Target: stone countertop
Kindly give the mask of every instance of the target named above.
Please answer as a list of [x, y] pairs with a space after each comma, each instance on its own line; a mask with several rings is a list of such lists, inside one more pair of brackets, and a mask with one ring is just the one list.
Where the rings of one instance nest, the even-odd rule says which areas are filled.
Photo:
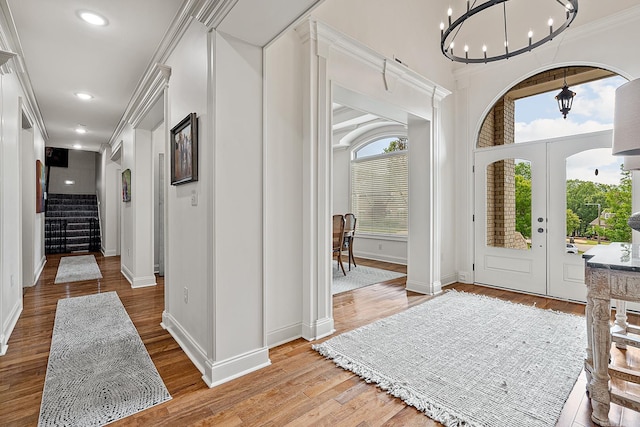
[[595, 246], [584, 253], [583, 256], [588, 267], [597, 268], [607, 268], [617, 270], [640, 272], [640, 245], [636, 244], [614, 242], [608, 245], [601, 245]]

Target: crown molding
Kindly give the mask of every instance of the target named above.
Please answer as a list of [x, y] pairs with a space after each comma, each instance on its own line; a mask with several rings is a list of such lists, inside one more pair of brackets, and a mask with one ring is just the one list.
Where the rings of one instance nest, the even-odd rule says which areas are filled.
[[133, 101], [129, 122], [134, 128], [141, 122], [154, 105], [157, 100], [163, 93], [168, 84], [171, 73], [171, 68], [165, 65], [160, 64], [156, 64], [152, 71], [138, 92], [140, 96]]
[[388, 58], [358, 41], [334, 29], [323, 22], [311, 19], [296, 27], [296, 31], [303, 42], [310, 41], [315, 41], [317, 55], [328, 59], [331, 49], [352, 58], [377, 71], [383, 76], [385, 87], [388, 91], [393, 91], [398, 82], [402, 82], [434, 98], [434, 101], [440, 101], [452, 92], [440, 86], [403, 64], [398, 63], [393, 58]]
[[11, 72], [12, 69], [7, 62], [10, 58], [14, 58], [14, 70], [22, 90], [24, 97], [24, 105], [34, 120], [45, 142], [49, 139], [46, 128], [31, 82], [30, 77], [23, 59], [24, 56], [20, 41], [12, 14], [8, 4], [6, 0], [0, 0], [0, 47], [5, 57], [9, 56], [0, 68], [0, 73], [5, 74]]
[[219, 26], [231, 10], [237, 4], [238, 0], [202, 0], [194, 14], [193, 17], [210, 29], [213, 29]]

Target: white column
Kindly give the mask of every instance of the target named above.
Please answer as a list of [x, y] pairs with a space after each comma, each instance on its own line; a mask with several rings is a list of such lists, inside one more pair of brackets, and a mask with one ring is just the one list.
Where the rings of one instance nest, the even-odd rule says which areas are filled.
[[314, 340], [335, 332], [332, 315], [330, 229], [332, 191], [331, 184], [332, 169], [331, 124], [331, 92], [327, 72], [328, 45], [317, 41], [315, 23], [307, 22], [296, 29], [302, 40], [305, 57], [303, 68], [304, 77], [303, 112], [303, 205], [302, 209], [303, 221], [302, 239], [303, 269], [303, 306], [302, 335], [305, 339]]
[[433, 262], [433, 241], [434, 237], [433, 222], [433, 154], [431, 134], [431, 122], [409, 114], [408, 123], [409, 155], [409, 231], [407, 262], [407, 279], [406, 290], [432, 295], [442, 291], [435, 287], [432, 278], [434, 269]]

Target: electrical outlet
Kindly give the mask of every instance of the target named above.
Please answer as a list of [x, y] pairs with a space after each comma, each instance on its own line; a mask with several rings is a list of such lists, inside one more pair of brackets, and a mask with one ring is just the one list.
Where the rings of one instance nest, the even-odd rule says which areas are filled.
[[183, 294], [184, 302], [187, 303], [188, 303], [188, 288], [186, 287], [184, 287]]
[[130, 256], [130, 248], [127, 248], [127, 256]]
[[195, 190], [193, 190], [191, 196], [191, 205], [193, 206], [197, 206], [198, 204], [198, 196]]
[[14, 285], [14, 276], [12, 273], [10, 276], [10, 284], [12, 288]]
[[381, 250], [382, 250], [382, 245], [380, 242], [378, 245], [378, 249]]

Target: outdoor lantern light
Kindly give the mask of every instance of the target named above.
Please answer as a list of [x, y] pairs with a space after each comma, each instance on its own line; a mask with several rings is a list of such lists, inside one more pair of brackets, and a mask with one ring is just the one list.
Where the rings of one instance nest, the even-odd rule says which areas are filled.
[[570, 110], [572, 106], [573, 99], [576, 93], [570, 90], [567, 85], [565, 77], [564, 85], [561, 92], [557, 95], [555, 97], [558, 103], [559, 110], [563, 114], [563, 118], [565, 119]]

